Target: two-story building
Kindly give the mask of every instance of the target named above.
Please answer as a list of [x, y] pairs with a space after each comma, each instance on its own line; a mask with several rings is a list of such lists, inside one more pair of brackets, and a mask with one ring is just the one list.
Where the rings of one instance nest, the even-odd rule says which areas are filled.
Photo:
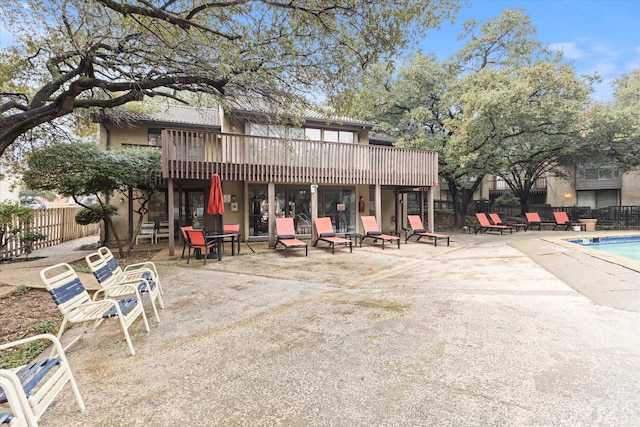
[[[589, 207], [594, 209], [615, 206], [635, 206], [640, 205], [640, 172], [634, 171], [622, 173], [615, 162], [600, 164], [580, 164], [573, 170], [568, 171], [563, 178], [552, 176], [539, 178], [531, 189], [529, 203], [534, 204], [546, 204], [558, 207]], [[503, 194], [512, 192], [506, 184], [500, 177], [490, 175], [486, 177], [480, 192], [482, 197], [493, 199]]]
[[[152, 202], [148, 216], [152, 221], [171, 220], [170, 250], [173, 252], [178, 226], [191, 225], [211, 230], [220, 228], [220, 218], [207, 214], [206, 209], [212, 174], [218, 174], [221, 178], [225, 205], [221, 223], [240, 223], [243, 239], [268, 239], [272, 246], [275, 241], [275, 217], [293, 217], [297, 236], [311, 238], [313, 234], [313, 218], [330, 216], [337, 232], [355, 233], [361, 231], [360, 215], [375, 215], [382, 230], [399, 232], [403, 227], [405, 213], [401, 207], [408, 191], [427, 201], [420, 206], [433, 206], [433, 186], [438, 182], [437, 153], [423, 150], [396, 148], [369, 137], [373, 123], [328, 115], [321, 110], [306, 111], [301, 124], [289, 126], [275, 123], [273, 114], [260, 109], [239, 108], [230, 110], [197, 108], [178, 105], [165, 105], [145, 114], [126, 113], [126, 121], [114, 111], [98, 115], [101, 142], [104, 147], [115, 149], [132, 146], [152, 146], [162, 150], [162, 191], [159, 199]], [[115, 218], [116, 227], [130, 237], [135, 227], [130, 201], [118, 198], [110, 201], [122, 212], [130, 212]], [[434, 229], [432, 208], [422, 214], [430, 230]]]

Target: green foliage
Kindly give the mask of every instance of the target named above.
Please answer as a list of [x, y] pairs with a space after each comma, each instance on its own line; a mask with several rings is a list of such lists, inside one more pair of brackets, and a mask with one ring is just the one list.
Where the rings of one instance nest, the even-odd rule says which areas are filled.
[[100, 205], [98, 204], [83, 208], [75, 214], [75, 222], [81, 225], [86, 225], [98, 223], [108, 216], [116, 215], [118, 210], [116, 206], [110, 205]]
[[[50, 342], [47, 340], [37, 340], [17, 348], [6, 356], [0, 358], [0, 369], [10, 369], [27, 364], [34, 359], [47, 348]], [[48, 332], [53, 332], [53, 330], [49, 330]]]
[[463, 216], [476, 188], [487, 173], [503, 177], [524, 203], [534, 180], [560, 165], [565, 165], [585, 142], [580, 133], [579, 118], [587, 103], [592, 79], [577, 77], [573, 68], [561, 61], [561, 57], [542, 48], [530, 19], [521, 9], [507, 10], [500, 15], [481, 24], [471, 20], [465, 23], [461, 39], [467, 40], [465, 46], [448, 61], [439, 61], [434, 55], [418, 53], [412, 56], [406, 64], [398, 69], [379, 64], [360, 86], [345, 95], [358, 99], [355, 113], [379, 123], [378, 130], [397, 136], [397, 145], [438, 151], [439, 174], [448, 184], [458, 225], [464, 223]]
[[[157, 150], [150, 148], [115, 150], [105, 150], [94, 144], [88, 143], [57, 143], [34, 151], [27, 158], [28, 171], [24, 174], [24, 180], [30, 188], [41, 190], [53, 190], [63, 195], [73, 197], [76, 202], [84, 196], [95, 196], [97, 203], [90, 206], [80, 204], [84, 207], [76, 216], [76, 222], [83, 225], [96, 223], [102, 220], [107, 225], [117, 213], [117, 208], [105, 202], [116, 192], [120, 192], [123, 196], [127, 196], [129, 188], [134, 190], [134, 196], [141, 206], [139, 214], [143, 214], [146, 205], [155, 192], [156, 175], [161, 169], [161, 153]], [[122, 247], [114, 227], [110, 227], [121, 249]]]
[[496, 198], [493, 203], [498, 206], [516, 206], [520, 205], [520, 199], [511, 193], [505, 193]]
[[93, 195], [99, 193], [110, 194], [119, 186], [112, 174], [112, 163], [110, 154], [95, 144], [71, 143], [59, 143], [35, 151], [29, 155], [27, 159], [28, 169], [24, 176], [24, 180], [28, 187], [35, 190], [46, 190], [55, 191], [65, 196], [79, 197]]
[[34, 325], [29, 328], [29, 332], [35, 334], [35, 335], [42, 334], [50, 333], [54, 331], [56, 327], [56, 322], [53, 320], [49, 320], [47, 321], [41, 321]]
[[20, 285], [9, 295], [14, 296], [20, 296], [25, 294], [29, 292], [32, 289], [24, 285]]
[[[160, 151], [149, 148], [112, 151], [103, 149], [93, 143], [59, 143], [33, 151], [27, 158], [28, 170], [24, 176], [24, 181], [30, 188], [40, 190], [52, 190], [66, 196], [70, 196], [77, 199], [86, 196], [97, 196], [101, 205], [100, 196], [111, 196], [115, 191], [129, 187], [140, 188], [150, 188], [153, 184], [153, 173], [161, 169]], [[104, 214], [114, 214], [105, 208]]]
[[19, 193], [20, 200], [30, 200], [41, 197], [45, 199], [52, 200], [58, 195], [52, 191], [34, 191], [30, 189], [26, 189], [22, 188]]
[[620, 170], [624, 172], [638, 168], [640, 164], [640, 96], [640, 68], [636, 68], [614, 82], [614, 101], [608, 104], [595, 104], [585, 112], [582, 123], [587, 144], [579, 159], [585, 163], [604, 164], [616, 161]]
[[21, 234], [19, 238], [24, 252], [27, 258], [31, 254], [34, 242], [47, 239], [47, 235], [39, 232], [33, 231], [28, 231]]
[[[108, 109], [150, 96], [177, 97], [179, 93], [203, 92], [224, 103], [248, 94], [253, 98], [275, 100], [285, 106], [321, 92], [329, 99], [358, 77], [363, 69], [378, 61], [388, 62], [423, 38], [429, 29], [437, 28], [445, 19], [452, 19], [458, 8], [458, 0], [388, 0], [383, 2], [342, 0], [329, 1], [299, 0], [294, 2], [246, 1], [223, 3], [192, 0], [158, 2], [86, 0], [23, 0], [0, 0], [0, 14], [3, 24], [14, 36], [0, 59], [0, 86], [5, 94], [0, 101], [0, 156], [19, 138], [28, 140], [30, 132], [45, 124], [59, 124], [59, 119], [81, 109], [87, 116], [91, 109]], [[80, 118], [76, 123], [90, 123]]]
[[5, 248], [11, 239], [20, 239], [20, 236], [25, 225], [29, 224], [33, 218], [33, 214], [31, 209], [19, 205], [19, 204], [7, 201], [0, 203], [0, 251]]
[[33, 214], [29, 208], [20, 206], [17, 202], [5, 201], [0, 203], [0, 229], [6, 229], [12, 230], [15, 228], [13, 225], [14, 220], [18, 220], [22, 224], [31, 222]]

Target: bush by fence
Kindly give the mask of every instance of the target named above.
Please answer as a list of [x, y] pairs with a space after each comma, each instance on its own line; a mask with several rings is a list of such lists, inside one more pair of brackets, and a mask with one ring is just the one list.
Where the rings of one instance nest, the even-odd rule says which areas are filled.
[[[80, 225], [75, 222], [75, 215], [82, 208], [76, 207], [62, 207], [37, 210], [33, 210], [33, 219], [30, 224], [24, 226], [23, 232], [38, 232], [47, 236], [46, 239], [33, 242], [32, 249], [33, 250], [56, 245], [71, 240], [98, 234], [100, 230], [100, 224]], [[18, 240], [12, 239], [5, 248], [0, 249], [0, 259], [5, 259], [18, 257], [24, 253], [24, 249]]]

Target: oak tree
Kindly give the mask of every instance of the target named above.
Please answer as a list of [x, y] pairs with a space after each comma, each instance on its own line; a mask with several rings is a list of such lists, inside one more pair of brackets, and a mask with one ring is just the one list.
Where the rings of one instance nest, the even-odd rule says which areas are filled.
[[36, 134], [44, 126], [56, 125], [55, 130], [64, 133], [70, 124], [60, 121], [74, 111], [90, 109], [107, 109], [148, 97], [178, 98], [181, 92], [203, 92], [223, 101], [242, 95], [275, 100], [287, 105], [294, 99], [323, 96], [329, 99], [371, 64], [381, 60], [390, 60], [443, 21], [452, 18], [458, 7], [458, 0], [330, 0], [235, 0], [229, 1], [173, 0], [169, 1], [99, 0], [0, 0], [0, 18], [14, 37], [0, 56], [0, 158], [13, 143], [46, 140], [50, 130]]
[[559, 164], [579, 144], [577, 118], [585, 106], [590, 92], [589, 81], [579, 78], [571, 66], [561, 61], [561, 56], [545, 49], [535, 37], [535, 28], [523, 10], [508, 10], [482, 24], [472, 20], [465, 22], [462, 38], [468, 41], [462, 49], [446, 61], [440, 61], [433, 55], [415, 54], [406, 65], [397, 70], [380, 67], [376, 74], [369, 76], [357, 90], [358, 110], [363, 115], [380, 123], [378, 129], [396, 135], [398, 145], [435, 150], [439, 153], [439, 173], [445, 182], [452, 200], [456, 223], [463, 226], [466, 210], [485, 174], [498, 175], [507, 181], [515, 194], [524, 199], [535, 179]]

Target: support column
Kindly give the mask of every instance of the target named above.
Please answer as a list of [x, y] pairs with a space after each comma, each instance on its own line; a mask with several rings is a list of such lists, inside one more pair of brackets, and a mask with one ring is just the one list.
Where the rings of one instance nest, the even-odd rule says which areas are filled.
[[276, 242], [275, 215], [275, 198], [276, 200], [275, 183], [270, 181], [268, 184], [268, 199], [269, 209], [268, 220], [269, 248], [274, 248]]
[[168, 182], [168, 186], [167, 203], [168, 207], [167, 211], [169, 226], [169, 255], [172, 256], [174, 255], [175, 240], [174, 207], [174, 192], [173, 179], [169, 177]]
[[310, 208], [311, 210], [312, 232], [312, 242], [317, 236], [317, 232], [315, 224], [315, 220], [317, 219], [318, 215], [318, 184], [311, 184], [310, 188], [311, 196], [311, 204]]
[[376, 183], [374, 191], [375, 197], [375, 201], [376, 221], [380, 230], [382, 229], [382, 221], [381, 198], [381, 185], [378, 183]]
[[434, 226], [434, 201], [433, 186], [428, 186], [427, 189], [428, 212], [428, 227], [427, 227], [430, 232], [434, 232], [435, 231]]

